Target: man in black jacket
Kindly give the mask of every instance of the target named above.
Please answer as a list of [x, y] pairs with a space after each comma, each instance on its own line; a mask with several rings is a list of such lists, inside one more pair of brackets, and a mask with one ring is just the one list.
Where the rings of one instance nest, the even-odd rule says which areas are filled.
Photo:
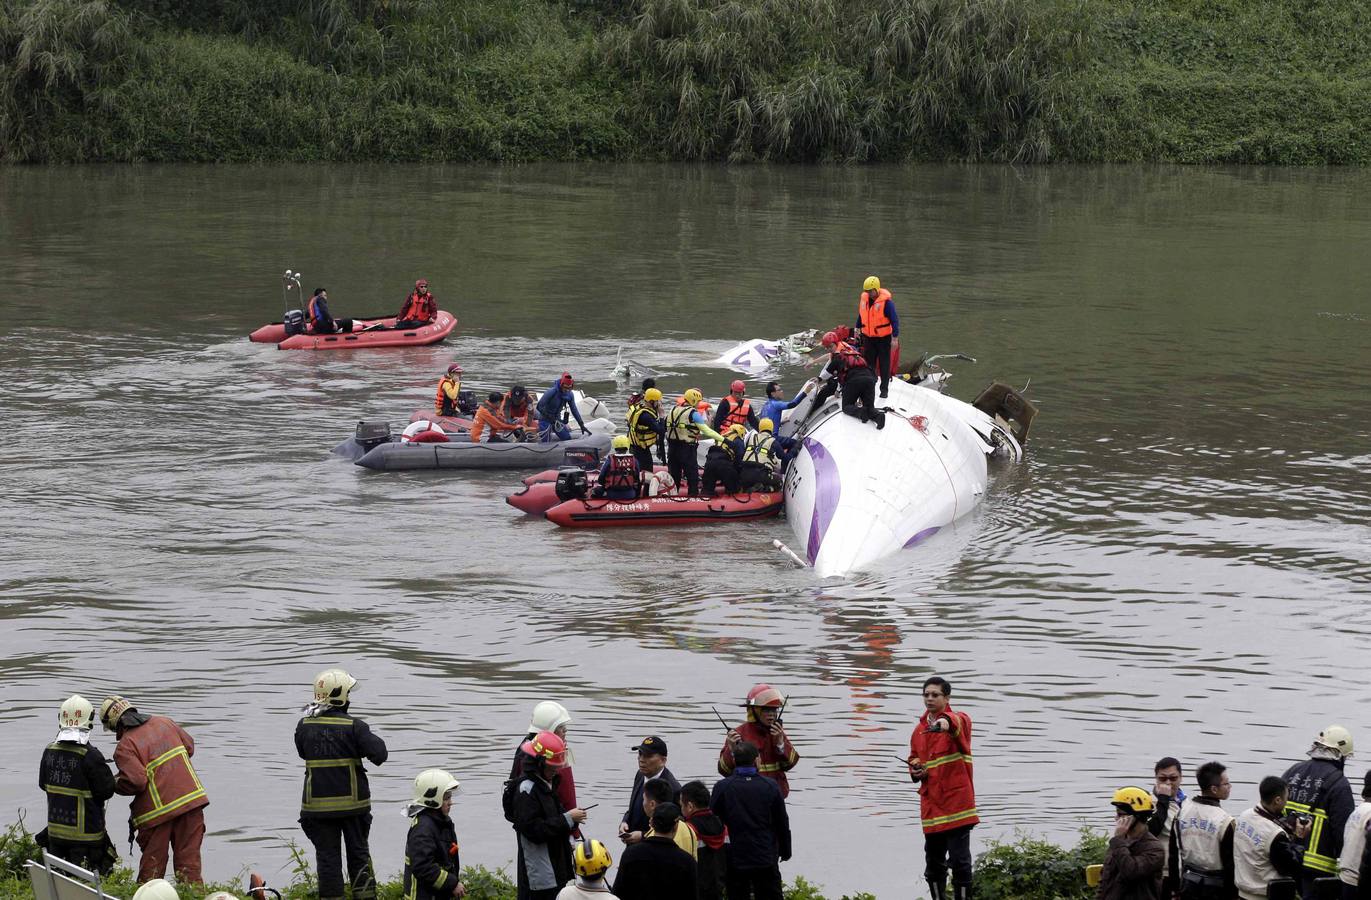
[[115, 778], [99, 749], [88, 741], [95, 717], [94, 706], [79, 694], [64, 701], [59, 711], [59, 730], [56, 740], [45, 749], [40, 762], [39, 785], [47, 794], [47, 825], [38, 836], [38, 843], [60, 858], [93, 872], [107, 874], [119, 858], [107, 833], [105, 823], [105, 803], [115, 794]]
[[442, 900], [464, 897], [466, 890], [459, 880], [460, 864], [455, 828], [450, 815], [453, 791], [459, 787], [458, 781], [442, 769], [428, 769], [420, 773], [415, 780], [412, 803], [408, 809], [411, 818], [406, 843], [403, 876], [403, 896], [409, 900]]
[[650, 821], [653, 835], [629, 847], [624, 851], [613, 889], [614, 895], [622, 900], [696, 900], [696, 866], [688, 854], [677, 846], [672, 836], [680, 817], [680, 809], [672, 802], [657, 804]]
[[329, 669], [317, 675], [314, 684], [314, 701], [297, 724], [295, 739], [298, 754], [306, 763], [300, 818], [301, 829], [315, 846], [320, 900], [340, 900], [345, 896], [341, 844], [346, 847], [346, 862], [353, 900], [375, 900], [376, 880], [369, 849], [369, 832], [372, 821], [369, 785], [363, 758], [378, 766], [384, 763], [389, 755], [384, 740], [372, 734], [367, 724], [349, 714], [349, 693], [358, 681], [342, 669]]
[[697, 840], [696, 860], [697, 890], [697, 900], [724, 900], [728, 829], [710, 807], [710, 792], [702, 781], [694, 780], [682, 786], [680, 796], [685, 821], [694, 833]]
[[524, 757], [524, 765], [513, 801], [513, 827], [518, 837], [518, 900], [554, 900], [562, 887], [574, 878], [572, 849], [568, 839], [572, 830], [586, 820], [586, 812], [578, 807], [567, 811], [555, 794], [552, 784], [553, 772], [567, 763], [565, 743], [553, 733], [544, 731], [520, 746]]
[[648, 817], [643, 808], [643, 785], [650, 780], [663, 779], [670, 785], [673, 801], [679, 796], [680, 784], [667, 767], [667, 744], [659, 737], [652, 734], [631, 749], [638, 753], [638, 770], [633, 783], [629, 804], [619, 826], [618, 833], [626, 845], [642, 841], [650, 823]]
[[785, 803], [779, 788], [773, 780], [761, 776], [757, 770], [757, 747], [744, 742], [734, 748], [735, 771], [714, 785], [710, 806], [728, 828], [730, 842], [726, 875], [728, 900], [782, 900], [782, 879], [778, 864], [791, 857], [791, 837]]
[[1312, 829], [1304, 857], [1300, 881], [1300, 895], [1306, 898], [1314, 897], [1314, 879], [1321, 877], [1336, 877], [1346, 823], [1355, 806], [1352, 789], [1343, 772], [1345, 758], [1351, 756], [1353, 750], [1351, 734], [1340, 725], [1330, 725], [1319, 733], [1306, 754], [1309, 758], [1290, 767], [1283, 776], [1289, 787], [1289, 796], [1285, 812], [1310, 817]]

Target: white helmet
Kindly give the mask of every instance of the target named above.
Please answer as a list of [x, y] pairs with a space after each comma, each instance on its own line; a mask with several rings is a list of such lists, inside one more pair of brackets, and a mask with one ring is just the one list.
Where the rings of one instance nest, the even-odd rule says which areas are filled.
[[222, 891], [217, 891], [207, 896], [204, 900], [240, 900], [236, 896], [228, 892]]
[[158, 878], [149, 881], [140, 886], [133, 896], [133, 900], [180, 900], [176, 889], [164, 879]]
[[1321, 746], [1337, 751], [1344, 759], [1353, 756], [1353, 741], [1349, 731], [1341, 725], [1332, 724], [1320, 732], [1314, 743]]
[[80, 695], [73, 695], [63, 702], [59, 711], [59, 727], [63, 729], [72, 728], [77, 728], [88, 730], [93, 727], [95, 719], [95, 710], [92, 703]]
[[344, 670], [336, 668], [322, 671], [314, 679], [314, 699], [316, 703], [334, 707], [341, 707], [348, 704], [350, 690], [357, 684], [357, 680]]
[[455, 790], [460, 786], [458, 780], [445, 770], [433, 768], [424, 770], [415, 778], [413, 789], [413, 803], [437, 810], [442, 804], [444, 796], [448, 791]]
[[535, 733], [546, 731], [555, 732], [560, 727], [570, 724], [573, 720], [568, 711], [562, 704], [554, 701], [542, 701], [535, 706], [526, 732]]

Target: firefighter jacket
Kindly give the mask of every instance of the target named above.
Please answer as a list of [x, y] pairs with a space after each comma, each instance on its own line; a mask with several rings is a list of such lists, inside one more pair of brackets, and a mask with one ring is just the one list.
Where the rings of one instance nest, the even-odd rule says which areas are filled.
[[103, 843], [106, 828], [104, 805], [115, 793], [115, 779], [99, 749], [93, 745], [84, 745], [71, 741], [60, 741], [49, 745], [43, 753], [40, 764], [39, 785], [47, 794], [47, 832], [51, 839], [73, 843]]
[[1314, 758], [1298, 763], [1287, 770], [1284, 777], [1289, 786], [1289, 796], [1285, 812], [1312, 816], [1313, 821], [1304, 858], [1304, 868], [1320, 876], [1336, 876], [1339, 871], [1338, 860], [1342, 847], [1344, 829], [1355, 804], [1351, 787], [1343, 772], [1342, 763], [1327, 759]]
[[131, 824], [139, 829], [149, 829], [209, 804], [206, 793], [191, 763], [195, 744], [190, 735], [169, 717], [151, 716], [144, 723], [121, 730], [113, 758], [118, 770], [115, 791], [122, 795], [132, 795]]
[[[787, 772], [798, 763], [800, 756], [786, 736], [779, 750], [768, 729], [759, 722], [749, 721], [735, 728], [745, 741], [758, 748], [759, 752], [757, 767], [759, 774], [776, 782], [781, 791], [783, 797], [788, 797], [789, 790]], [[726, 739], [719, 756], [717, 768], [720, 775], [727, 776], [733, 773], [735, 767], [732, 744]], [[753, 714], [749, 709], [750, 720]]]
[[372, 733], [365, 722], [350, 715], [345, 706], [302, 718], [297, 725], [294, 739], [298, 754], [306, 763], [300, 818], [340, 818], [366, 813], [371, 807], [369, 785], [363, 758], [379, 766], [387, 760], [388, 752], [385, 743]]
[[439, 900], [453, 896], [459, 883], [459, 848], [452, 819], [437, 809], [422, 808], [411, 818], [406, 844], [403, 877], [404, 897], [410, 900]]
[[974, 793], [972, 749], [972, 722], [968, 715], [954, 711], [950, 706], [940, 715], [951, 721], [948, 731], [929, 732], [930, 713], [923, 714], [911, 736], [909, 760], [923, 763], [926, 772], [919, 785], [921, 819], [924, 833], [934, 833], [974, 825], [979, 822]]

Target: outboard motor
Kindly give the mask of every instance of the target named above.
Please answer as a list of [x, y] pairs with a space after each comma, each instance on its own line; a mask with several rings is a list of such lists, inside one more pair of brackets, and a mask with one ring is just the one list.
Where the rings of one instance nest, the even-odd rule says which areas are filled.
[[563, 502], [574, 499], [584, 499], [588, 493], [588, 480], [586, 470], [572, 466], [559, 468], [555, 486], [555, 492], [558, 499]]
[[584, 470], [598, 470], [601, 460], [600, 452], [593, 448], [578, 448], [564, 451], [563, 467], [578, 467]]
[[284, 315], [283, 320], [284, 330], [287, 337], [303, 334], [305, 331], [305, 319], [303, 311], [298, 309], [288, 310]]
[[474, 390], [464, 389], [458, 392], [457, 403], [457, 408], [463, 413], [467, 415], [474, 415], [479, 407], [479, 402]]
[[391, 431], [388, 422], [375, 422], [359, 421], [355, 433], [355, 439], [365, 452], [391, 440]]

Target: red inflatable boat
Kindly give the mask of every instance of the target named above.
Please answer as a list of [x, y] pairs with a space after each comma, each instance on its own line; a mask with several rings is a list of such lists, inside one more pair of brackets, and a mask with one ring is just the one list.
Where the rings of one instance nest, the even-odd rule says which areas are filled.
[[710, 498], [678, 496], [661, 496], [630, 501], [617, 501], [602, 499], [569, 500], [547, 510], [546, 517], [559, 526], [575, 528], [694, 524], [770, 517], [779, 514], [784, 505], [784, 491], [717, 495]]
[[251, 342], [276, 343], [279, 350], [334, 350], [428, 345], [443, 341], [457, 326], [457, 317], [449, 312], [440, 310], [433, 323], [414, 329], [394, 329], [395, 318], [354, 319], [354, 330], [350, 333], [324, 334], [308, 333], [286, 336], [284, 323], [274, 323], [260, 327], [249, 335]]
[[[558, 475], [559, 469], [549, 469], [525, 477], [521, 480], [524, 485], [532, 485], [547, 482], [555, 483]], [[667, 466], [658, 465], [653, 468], [653, 472], [663, 472], [667, 471]]]

